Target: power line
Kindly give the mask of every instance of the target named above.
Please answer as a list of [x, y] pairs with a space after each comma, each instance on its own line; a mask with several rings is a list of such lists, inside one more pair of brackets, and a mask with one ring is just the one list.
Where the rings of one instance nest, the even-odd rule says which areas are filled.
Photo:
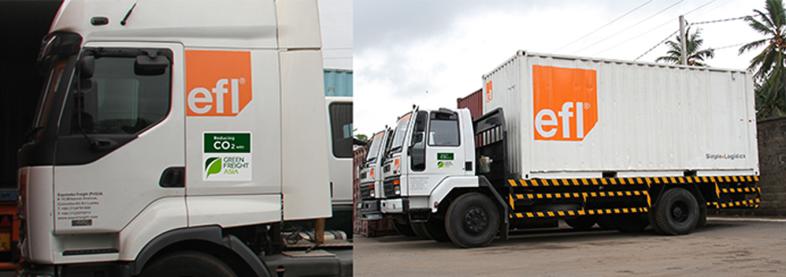
[[[641, 33], [638, 33], [628, 37], [622, 41], [622, 42], [608, 47], [603, 50], [594, 53], [594, 55], [601, 54], [618, 47], [627, 44], [631, 42], [636, 38], [640, 36], [640, 34], [648, 34], [665, 26], [670, 23], [675, 21], [680, 17], [675, 17], [663, 22], [648, 30]], [[684, 15], [688, 15], [713, 3], [718, 0], [710, 0], [702, 4], [691, 10], [682, 14]]]
[[745, 15], [747, 16], [743, 16], [730, 18], [719, 19], [713, 20], [701, 21], [688, 24], [690, 25], [700, 25], [718, 23], [729, 22], [731, 21], [742, 20], [749, 16]]
[[[727, 22], [741, 20], [749, 16], [741, 16], [737, 17], [718, 19], [712, 20], [702, 21], [691, 23], [687, 26], [711, 24]], [[662, 44], [666, 42], [671, 36], [679, 32], [680, 31], [675, 31], [664, 39], [658, 43], [653, 46], [641, 55], [634, 60], [637, 60], [646, 55]], [[711, 48], [715, 50], [720, 50], [737, 46], [741, 46], [743, 44], [734, 44], [716, 48]]]
[[626, 31], [631, 30], [632, 28], [637, 26], [644, 22], [648, 21], [656, 16], [661, 14], [666, 11], [670, 9], [684, 1], [685, 0], [679, 0], [674, 3], [659, 11], [654, 14], [623, 29], [618, 32], [612, 34], [589, 45], [578, 51], [576, 52], [580, 52], [590, 48], [600, 43], [608, 40], [608, 39]]
[[670, 34], [656, 44], [640, 55], [635, 59], [633, 60], [635, 61], [639, 60], [639, 59], [648, 54], [659, 46], [667, 41], [671, 37], [679, 32], [679, 30], [676, 30]]
[[716, 50], [723, 50], [725, 49], [737, 47], [747, 44], [747, 42], [742, 42], [744, 43], [739, 43], [735, 44], [722, 46], [720, 47], [711, 48], [709, 49]]
[[612, 24], [628, 15], [637, 10], [652, 2], [654, 0], [648, 0], [636, 7], [615, 18], [607, 23], [584, 35], [557, 49], [557, 51], [559, 51], [591, 35]]
[[689, 11], [683, 14], [686, 15], [687, 15], [700, 9], [705, 7], [710, 4], [717, 1], [718, 0], [711, 0], [707, 2], [706, 2], [703, 4], [694, 9]]

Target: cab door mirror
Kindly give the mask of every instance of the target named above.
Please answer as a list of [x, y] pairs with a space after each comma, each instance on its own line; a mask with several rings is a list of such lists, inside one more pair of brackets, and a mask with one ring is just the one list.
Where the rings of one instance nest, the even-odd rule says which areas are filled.
[[168, 59], [164, 56], [152, 55], [138, 55], [135, 60], [134, 68], [135, 74], [142, 76], [152, 76], [161, 75], [165, 73], [170, 63]]

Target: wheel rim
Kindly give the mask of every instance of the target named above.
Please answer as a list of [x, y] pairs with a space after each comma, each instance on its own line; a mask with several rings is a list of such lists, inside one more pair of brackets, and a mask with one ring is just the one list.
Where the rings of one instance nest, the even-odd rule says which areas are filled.
[[674, 221], [679, 223], [683, 223], [688, 220], [690, 213], [687, 203], [686, 203], [682, 201], [676, 201], [671, 205], [670, 212], [671, 216]]
[[463, 223], [465, 231], [475, 234], [482, 232], [488, 227], [488, 215], [484, 209], [477, 207], [472, 207], [465, 212]]

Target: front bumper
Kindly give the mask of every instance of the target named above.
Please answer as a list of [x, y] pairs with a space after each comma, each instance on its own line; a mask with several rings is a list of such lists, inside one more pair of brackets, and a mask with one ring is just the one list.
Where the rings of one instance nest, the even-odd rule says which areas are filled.
[[399, 198], [395, 199], [389, 199], [381, 200], [380, 203], [380, 208], [381, 212], [387, 214], [404, 213], [406, 209], [405, 206], [406, 202], [405, 199]]
[[360, 212], [361, 212], [361, 220], [377, 220], [382, 219], [383, 215], [380, 209], [380, 200], [365, 200], [361, 202]]

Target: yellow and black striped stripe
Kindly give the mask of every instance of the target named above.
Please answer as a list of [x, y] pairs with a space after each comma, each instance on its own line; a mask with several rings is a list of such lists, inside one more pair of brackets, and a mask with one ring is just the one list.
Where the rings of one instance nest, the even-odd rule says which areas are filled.
[[587, 186], [610, 185], [635, 185], [668, 184], [682, 184], [705, 183], [750, 183], [759, 181], [759, 176], [673, 176], [671, 177], [626, 177], [604, 178], [574, 178], [552, 179], [508, 179], [508, 184], [512, 187], [548, 187], [571, 186]]
[[529, 199], [569, 199], [576, 198], [599, 197], [612, 197], [635, 196], [648, 196], [648, 192], [645, 190], [638, 190], [636, 191], [610, 191], [588, 192], [575, 192], [553, 193], [538, 193], [516, 194], [512, 194], [512, 197], [518, 200]]
[[630, 207], [628, 208], [617, 208], [595, 209], [569, 210], [548, 211], [526, 212], [520, 212], [511, 214], [511, 217], [520, 218], [540, 218], [563, 217], [585, 216], [600, 215], [626, 214], [639, 213], [646, 213], [650, 209], [646, 207]]
[[760, 198], [755, 198], [755, 199], [727, 202], [707, 202], [707, 206], [709, 206], [717, 208], [721, 208], [744, 207], [758, 207], [760, 203]]

